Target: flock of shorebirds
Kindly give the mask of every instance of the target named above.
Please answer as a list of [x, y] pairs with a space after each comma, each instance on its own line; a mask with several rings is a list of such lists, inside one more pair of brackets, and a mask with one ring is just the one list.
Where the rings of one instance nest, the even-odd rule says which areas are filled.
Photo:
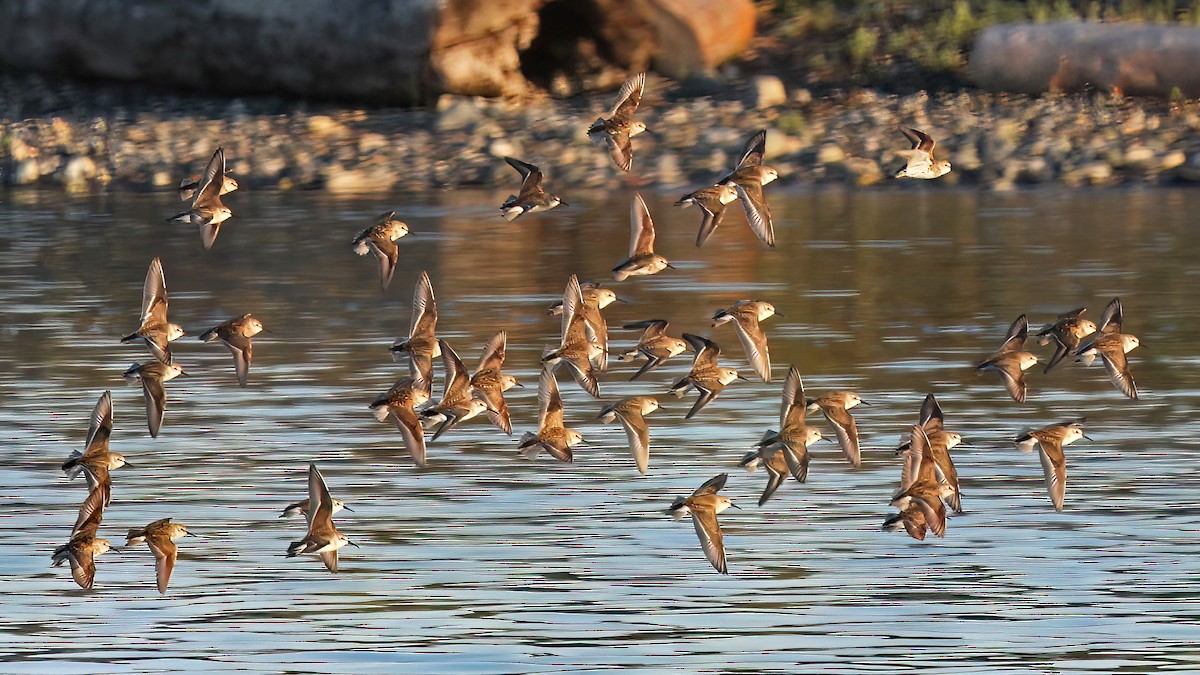
[[[410, 331], [390, 348], [394, 360], [407, 363], [409, 372], [369, 406], [379, 421], [394, 420], [415, 466], [426, 466], [426, 431], [434, 442], [460, 424], [483, 414], [509, 436], [514, 432], [505, 392], [521, 383], [503, 371], [507, 346], [505, 330], [491, 336], [473, 373], [445, 340], [437, 338], [437, 305], [430, 275], [421, 271], [414, 292]], [[570, 462], [583, 434], [566, 426], [555, 372], [564, 365], [583, 391], [599, 399], [601, 374], [607, 371], [611, 354], [603, 311], [619, 299], [612, 290], [571, 276], [550, 314], [561, 315], [560, 341], [544, 350], [538, 386], [538, 429], [521, 436], [516, 449], [530, 460], [545, 452], [558, 461]], [[941, 407], [931, 394], [896, 452], [903, 458], [900, 484], [890, 501], [899, 511], [884, 522], [884, 529], [903, 529], [915, 539], [945, 535], [948, 508], [960, 514], [962, 506], [958, 477], [950, 453], [962, 437], [946, 430]], [[824, 437], [806, 416], [820, 411], [829, 424], [848, 463], [860, 465], [859, 435], [851, 409], [866, 403], [855, 392], [837, 391], [808, 399], [798, 370], [792, 366], [784, 381], [778, 430], [768, 430], [738, 465], [751, 471], [763, 465], [769, 478], [758, 504], [763, 505], [790, 476], [804, 483], [809, 469], [808, 447]], [[75, 452], [61, 467], [70, 479], [84, 474], [89, 489], [68, 542], [53, 551], [54, 566], [69, 562], [74, 580], [83, 588], [93, 587], [96, 557], [115, 547], [96, 535], [111, 497], [111, 472], [129, 464], [108, 446], [113, 427], [112, 395], [106, 390], [93, 409], [83, 453]], [[629, 380], [637, 380], [689, 349], [693, 352], [691, 371], [666, 391], [681, 397], [694, 390], [699, 396], [684, 417], [691, 419], [743, 374], [718, 362], [723, 350], [712, 339], [694, 334], [668, 335], [668, 320], [653, 319], [622, 325], [642, 333], [636, 345], [616, 355], [623, 361], [645, 360]], [[140, 327], [121, 341], [144, 343], [154, 358], [127, 369], [125, 379], [143, 389], [149, 433], [157, 438], [163, 423], [167, 400], [165, 384], [186, 373], [172, 358], [171, 343], [185, 334], [183, 328], [170, 322], [163, 264], [155, 257], [145, 277]], [[1140, 344], [1137, 337], [1124, 333], [1121, 300], [1112, 299], [1097, 324], [1083, 318], [1084, 308], [1064, 314], [1035, 334], [1043, 345], [1056, 345], [1045, 373], [1070, 356], [1088, 365], [1100, 358], [1117, 390], [1132, 399], [1138, 396], [1126, 355]], [[696, 245], [703, 245], [718, 227], [729, 204], [740, 201], [751, 229], [766, 245], [775, 246], [773, 223], [762, 189], [779, 175], [764, 163], [766, 131], [758, 131], [747, 142], [735, 168], [715, 183], [684, 196], [676, 205], [697, 205], [703, 214]], [[307, 499], [287, 506], [282, 516], [305, 515], [308, 527], [304, 537], [288, 546], [286, 555], [317, 554], [330, 571], [337, 572], [339, 549], [353, 542], [334, 525], [333, 516], [347, 507], [332, 496], [317, 466], [309, 464]], [[173, 219], [198, 225], [207, 250], [232, 212], [220, 199], [239, 186], [225, 171], [224, 153], [218, 147], [199, 179], [183, 181], [179, 194], [191, 207]], [[718, 514], [734, 504], [720, 493], [729, 475], [723, 472], [672, 504], [667, 512], [679, 518], [690, 515], [707, 559], [720, 573], [728, 573]], [[623, 85], [612, 112], [589, 126], [588, 137], [608, 150], [618, 169], [629, 172], [633, 159], [632, 138], [647, 128], [634, 118], [646, 83], [642, 73]], [[772, 371], [764, 320], [781, 315], [769, 301], [742, 299], [712, 315], [712, 327], [732, 324], [754, 375], [770, 383]], [[1024, 453], [1038, 445], [1050, 499], [1056, 511], [1063, 508], [1066, 480], [1064, 447], [1084, 436], [1082, 418], [1029, 431], [1014, 440]], [[1025, 349], [1030, 324], [1023, 314], [1014, 321], [998, 351], [978, 365], [976, 370], [997, 372], [1014, 402], [1026, 400], [1026, 374], [1040, 359]], [[612, 269], [616, 282], [672, 269], [669, 261], [654, 251], [655, 226], [644, 200], [632, 195], [630, 256]], [[637, 471], [646, 474], [650, 463], [650, 432], [646, 417], [660, 408], [657, 398], [643, 394], [604, 406], [598, 419], [623, 426]], [[398, 240], [410, 232], [393, 210], [353, 239], [354, 252], [378, 257], [380, 287], [387, 290], [398, 261]], [[156, 557], [157, 589], [165, 594], [177, 559], [176, 540], [192, 533], [166, 517], [128, 532], [126, 546], [145, 542]], [[253, 355], [252, 340], [265, 328], [247, 313], [202, 333], [202, 341], [220, 340], [232, 354], [238, 383], [246, 387]], [[523, 176], [520, 191], [500, 206], [506, 220], [567, 204], [544, 190], [540, 168], [510, 157], [505, 160]], [[912, 146], [909, 161], [896, 177], [934, 179], [952, 170], [949, 163], [933, 157], [934, 141], [920, 130], [902, 129]], [[441, 398], [433, 400], [434, 361], [440, 358], [444, 381]]]

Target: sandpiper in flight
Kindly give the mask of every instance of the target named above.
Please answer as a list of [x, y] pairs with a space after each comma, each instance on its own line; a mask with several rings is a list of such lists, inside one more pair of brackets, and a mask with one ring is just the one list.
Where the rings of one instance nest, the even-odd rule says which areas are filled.
[[419, 378], [402, 377], [386, 393], [378, 397], [370, 406], [377, 420], [383, 422], [390, 416], [394, 417], [406, 448], [417, 468], [426, 466], [426, 446], [423, 427], [418, 414], [414, 409], [428, 402], [430, 398], [430, 383]]
[[711, 319], [714, 327], [733, 321], [738, 337], [744, 348], [747, 358], [754, 370], [764, 382], [771, 382], [769, 351], [766, 336], [760, 325], [760, 321], [775, 316], [781, 316], [772, 304], [764, 301], [739, 300], [730, 307], [716, 312]]
[[160, 259], [156, 257], [151, 261], [143, 286], [143, 298], [141, 324], [137, 331], [122, 338], [120, 342], [125, 343], [140, 340], [144, 342], [156, 359], [163, 363], [170, 363], [172, 359], [169, 343], [186, 334], [181, 326], [170, 323], [167, 317], [168, 304], [165, 277]]
[[848, 461], [855, 467], [861, 466], [859, 439], [855, 419], [848, 411], [858, 405], [866, 405], [856, 393], [845, 391], [835, 391], [817, 398], [807, 400], [808, 409], [814, 412], [819, 409], [834, 429], [839, 444]]
[[1076, 354], [1085, 365], [1091, 365], [1097, 356], [1102, 359], [1111, 381], [1118, 391], [1132, 399], [1138, 399], [1138, 391], [1126, 355], [1141, 344], [1139, 338], [1133, 335], [1122, 333], [1123, 319], [1123, 311], [1119, 298], [1114, 298], [1106, 307], [1100, 321], [1097, 336], [1091, 341], [1080, 346]]
[[558, 206], [570, 206], [557, 196], [549, 194], [542, 188], [543, 174], [537, 166], [509, 157], [504, 157], [505, 161], [522, 175], [523, 181], [518, 195], [510, 195], [500, 208], [505, 219], [510, 222], [524, 214], [552, 209]]
[[516, 377], [502, 372], [506, 354], [506, 331], [498, 331], [489, 340], [480, 359], [479, 366], [471, 377], [470, 384], [479, 395], [484, 398], [488, 405], [487, 414], [492, 423], [508, 434], [512, 435], [512, 425], [509, 409], [503, 393], [513, 387], [521, 386]]
[[644, 330], [635, 347], [621, 355], [621, 359], [625, 361], [636, 359], [639, 355], [645, 357], [648, 361], [629, 379], [634, 381], [670, 358], [686, 351], [688, 345], [684, 340], [671, 337], [666, 333], [669, 323], [661, 318], [623, 325], [625, 330]]
[[631, 168], [633, 157], [632, 137], [647, 130], [646, 125], [639, 121], [635, 121], [633, 117], [641, 100], [645, 83], [645, 73], [639, 73], [626, 82], [618, 93], [616, 102], [607, 119], [600, 117], [590, 126], [587, 132], [589, 139], [598, 146], [607, 146], [615, 165], [622, 171], [628, 172]]
[[951, 172], [951, 162], [944, 160], [935, 160], [934, 155], [934, 148], [936, 144], [933, 138], [920, 130], [900, 128], [901, 133], [911, 142], [911, 148], [907, 165], [896, 174], [896, 178], [934, 179]]
[[631, 236], [629, 257], [617, 265], [613, 270], [614, 279], [619, 282], [632, 276], [653, 275], [667, 268], [674, 269], [666, 258], [654, 252], [655, 233], [654, 224], [647, 207], [640, 194], [635, 193], [631, 211]]
[[592, 345], [588, 335], [589, 328], [581, 313], [584, 305], [579, 283], [576, 275], [570, 275], [563, 297], [560, 346], [543, 356], [542, 361], [552, 372], [561, 364], [565, 363], [578, 384], [592, 396], [599, 397], [599, 384], [595, 367], [592, 359], [593, 353]]
[[573, 462], [572, 448], [583, 441], [582, 434], [564, 426], [562, 401], [552, 367], [544, 367], [539, 380], [539, 416], [537, 433], [525, 432], [517, 448], [521, 455], [531, 459], [536, 458], [540, 451], [544, 450], [557, 460], [564, 462]]
[[[766, 461], [768, 470], [772, 473], [779, 463], [771, 461], [775, 454], [783, 454], [787, 469], [798, 482], [806, 482], [809, 464], [808, 447], [822, 439], [820, 432], [814, 427], [807, 425], [806, 419], [807, 405], [800, 373], [795, 366], [790, 366], [782, 391], [779, 431], [768, 430], [757, 445], [760, 458]], [[782, 482], [771, 475], [767, 489], [760, 500], [760, 506], [767, 501]], [[746, 456], [741, 464], [751, 464]]]
[[727, 206], [738, 199], [738, 194], [735, 186], [731, 184], [718, 184], [701, 189], [686, 195], [676, 202], [676, 206], [686, 206], [694, 204], [702, 211], [702, 219], [696, 240], [696, 246], [701, 247], [707, 239], [719, 226], [724, 216]]
[[315, 464], [310, 464], [308, 479], [310, 505], [314, 505], [309, 516], [309, 529], [304, 539], [291, 543], [287, 551], [287, 558], [303, 554], [317, 554], [329, 571], [334, 573], [338, 572], [338, 550], [348, 544], [358, 546], [350, 541], [346, 535], [338, 531], [332, 522], [333, 500], [323, 478]]
[[439, 342], [436, 336], [436, 326], [438, 318], [437, 306], [431, 281], [427, 272], [422, 271], [419, 277], [414, 290], [412, 317], [408, 337], [396, 341], [390, 349], [394, 358], [398, 360], [401, 354], [407, 355], [411, 376], [427, 385], [432, 383], [432, 367], [433, 359], [441, 355]]
[[619, 419], [625, 431], [631, 452], [640, 473], [645, 475], [649, 461], [649, 430], [644, 416], [658, 410], [660, 406], [656, 398], [646, 396], [635, 396], [606, 407], [602, 410], [598, 418], [608, 424]]
[[687, 498], [676, 498], [667, 512], [678, 519], [690, 514], [705, 555], [714, 568], [721, 574], [728, 574], [726, 554], [723, 544], [723, 537], [717, 515], [734, 505], [731, 500], [718, 494], [727, 481], [728, 474], [723, 473], [707, 481]]
[[248, 381], [248, 372], [253, 356], [252, 338], [262, 332], [264, 328], [261, 322], [249, 314], [231, 319], [207, 331], [198, 338], [207, 343], [219, 338], [234, 357], [235, 370], [240, 386], [245, 387]]
[[1021, 452], [1028, 453], [1032, 451], [1034, 444], [1040, 448], [1040, 460], [1043, 468], [1045, 481], [1050, 498], [1056, 511], [1061, 512], [1064, 505], [1066, 477], [1064, 447], [1081, 438], [1088, 438], [1083, 431], [1084, 418], [1052, 425], [1027, 432], [1014, 440]]
[[112, 397], [108, 390], [98, 400], [89, 419], [89, 428], [84, 452], [73, 451], [71, 456], [60, 466], [69, 479], [73, 479], [83, 472], [90, 492], [98, 491], [103, 496], [103, 505], [107, 505], [111, 499], [111, 482], [110, 471], [128, 465], [124, 456], [109, 450], [109, 441], [113, 426]]
[[156, 361], [144, 363], [135, 363], [122, 375], [130, 385], [141, 385], [145, 399], [148, 428], [152, 437], [157, 437], [162, 425], [167, 399], [164, 384], [181, 375], [187, 375], [178, 364], [166, 364]]
[[947, 519], [946, 510], [941, 498], [941, 489], [936, 476], [936, 464], [928, 452], [929, 439], [921, 425], [916, 425], [911, 428], [910, 442], [904, 452], [905, 461], [903, 466], [900, 485], [890, 504], [899, 507], [899, 513], [885, 520], [882, 529], [890, 531], [902, 528], [914, 539], [923, 540], [927, 529], [939, 537], [944, 537]]
[[390, 211], [378, 217], [373, 225], [359, 233], [353, 241], [355, 253], [362, 256], [372, 251], [377, 258], [379, 265], [381, 290], [386, 290], [393, 276], [398, 260], [399, 248], [395, 242], [410, 233], [410, 226], [396, 218], [396, 211]]
[[207, 165], [191, 203], [189, 210], [175, 216], [169, 220], [192, 223], [201, 229], [203, 245], [206, 250], [211, 248], [219, 232], [221, 224], [232, 215], [231, 210], [223, 204], [220, 198], [221, 191], [225, 185], [224, 181], [225, 161], [223, 150], [218, 147]]
[[155, 559], [157, 589], [160, 594], [165, 594], [177, 559], [177, 547], [174, 541], [190, 534], [184, 525], [171, 522], [171, 518], [165, 518], [153, 522], [143, 528], [133, 528], [128, 531], [125, 547], [146, 543], [154, 555]]
[[737, 369], [718, 367], [718, 360], [721, 350], [716, 343], [706, 338], [692, 334], [684, 333], [683, 338], [695, 351], [692, 367], [688, 375], [675, 383], [668, 391], [679, 397], [684, 396], [689, 388], [693, 388], [701, 394], [684, 419], [690, 419], [719, 395], [725, 387], [736, 379], [745, 379], [738, 374]]
[[1044, 373], [1048, 373], [1064, 358], [1078, 349], [1083, 338], [1095, 333], [1097, 328], [1096, 324], [1081, 317], [1087, 310], [1082, 307], [1060, 315], [1054, 323], [1045, 326], [1036, 334], [1041, 345], [1047, 345], [1054, 341], [1056, 349], [1055, 353], [1045, 367]]
[[1024, 350], [1028, 332], [1028, 321], [1023, 313], [1013, 323], [1008, 330], [1005, 341], [997, 352], [976, 367], [976, 371], [992, 370], [1000, 374], [1007, 390], [1013, 400], [1019, 403], [1025, 403], [1027, 386], [1024, 372], [1038, 362], [1038, 357], [1030, 352]]
[[485, 399], [476, 397], [464, 364], [450, 345], [443, 340], [439, 340], [442, 360], [445, 371], [445, 384], [442, 399], [436, 404], [420, 412], [421, 417], [431, 424], [441, 423], [431, 439], [435, 441], [444, 433], [459, 423], [473, 418], [489, 409], [489, 404]]

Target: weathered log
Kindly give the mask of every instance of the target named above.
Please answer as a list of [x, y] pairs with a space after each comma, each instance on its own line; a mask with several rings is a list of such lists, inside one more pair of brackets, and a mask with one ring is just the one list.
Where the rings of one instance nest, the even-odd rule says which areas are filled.
[[1045, 24], [1006, 24], [987, 28], [977, 37], [969, 63], [970, 75], [977, 84], [988, 89], [1035, 94], [1048, 91], [1079, 91], [1091, 88], [1127, 95], [1169, 95], [1176, 89], [1187, 97], [1200, 97], [1200, 29], [1180, 26], [1060, 22]]
[[590, 86], [612, 87], [617, 75], [591, 76], [605, 67], [623, 74], [646, 68], [653, 57], [673, 73], [708, 69], [744, 49], [754, 31], [751, 0], [550, 0], [7, 0], [0, 2], [0, 69], [164, 85], [213, 93], [277, 94], [401, 105], [428, 105], [440, 94], [513, 95], [526, 91], [531, 80], [544, 87], [553, 76], [573, 80], [571, 91]]

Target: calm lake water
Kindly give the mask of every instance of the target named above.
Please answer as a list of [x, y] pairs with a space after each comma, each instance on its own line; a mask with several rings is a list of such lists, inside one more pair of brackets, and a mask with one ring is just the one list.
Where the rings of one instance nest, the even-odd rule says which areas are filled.
[[[771, 300], [785, 316], [767, 321], [776, 383], [737, 382], [693, 421], [682, 419], [692, 402], [664, 395], [690, 364], [680, 357], [635, 384], [630, 364], [614, 363], [602, 384], [603, 398], [657, 394], [665, 407], [651, 416], [651, 471], [639, 477], [619, 428], [594, 421], [601, 406], [561, 374], [567, 421], [588, 439], [571, 465], [516, 457], [515, 442], [481, 419], [463, 424], [429, 447], [430, 467], [413, 469], [394, 425], [375, 422], [366, 405], [401, 374], [387, 348], [408, 329], [413, 281], [426, 268], [439, 297], [439, 331], [473, 368], [486, 338], [499, 327], [509, 331], [509, 370], [533, 386], [509, 391], [516, 435], [536, 427], [536, 372], [541, 349], [557, 339], [558, 320], [544, 314], [571, 273], [602, 280], [627, 251], [629, 195], [568, 194], [571, 207], [505, 224], [495, 211], [503, 193], [467, 192], [345, 201], [319, 195], [238, 193], [227, 199], [236, 214], [207, 253], [193, 227], [161, 222], [181, 209], [173, 194], [114, 194], [84, 199], [29, 192], [0, 193], [0, 432], [5, 450], [0, 482], [0, 671], [55, 673], [241, 669], [298, 672], [547, 672], [615, 669], [864, 672], [1138, 672], [1200, 670], [1200, 368], [1200, 191], [973, 192], [913, 190], [771, 194], [780, 247], [762, 248], [735, 213], [703, 249], [692, 246], [699, 213], [670, 207], [676, 194], [645, 194], [659, 226], [659, 248], [679, 269], [613, 286], [628, 303], [607, 309], [609, 324], [665, 317], [679, 331], [713, 334], [733, 365], [751, 374], [731, 327], [709, 328], [710, 313], [743, 297]], [[99, 558], [94, 592], [79, 591], [66, 569], [49, 569], [52, 548], [67, 540], [86, 487], [66, 480], [57, 465], [84, 441], [90, 409], [106, 387], [114, 390], [116, 426], [111, 445], [134, 465], [117, 471], [101, 534], [122, 544], [124, 529], [170, 515], [206, 538], [184, 540], [168, 596], [154, 590], [152, 554], [144, 546]], [[995, 375], [976, 376], [970, 366], [999, 346], [1009, 322], [1024, 311], [1036, 325], [1083, 304], [1094, 318], [1118, 294], [1143, 348], [1130, 357], [1143, 400], [1125, 400], [1099, 368], [1068, 363], [1048, 376], [1031, 370], [1029, 403], [1013, 404]], [[808, 390], [856, 389], [871, 406], [857, 409], [864, 467], [851, 470], [834, 444], [816, 445], [808, 484], [786, 483], [764, 508], [755, 505], [767, 476], [738, 470], [736, 461], [775, 420], [786, 365], [798, 365]], [[950, 426], [968, 439], [956, 455], [966, 513], [951, 519], [945, 539], [916, 540], [880, 530], [900, 469], [891, 449], [930, 391], [938, 395]], [[140, 390], [123, 384], [120, 373], [148, 352], [117, 339], [136, 328], [145, 268], [156, 254], [164, 260], [173, 319], [189, 330], [174, 352], [193, 377], [174, 380], [161, 437], [148, 437]], [[343, 548], [341, 574], [330, 575], [315, 557], [285, 559], [287, 544], [304, 536], [304, 521], [278, 519], [282, 506], [306, 496], [307, 463], [319, 464], [333, 494], [352, 505], [337, 525], [363, 548]], [[664, 515], [670, 501], [724, 470], [732, 473], [725, 493], [744, 508], [722, 514], [731, 575], [717, 575], [704, 559], [691, 524]], [[1021, 455], [1010, 440], [1028, 428], [1084, 415], [1092, 439], [1069, 446], [1066, 512], [1052, 511], [1036, 455]], [[374, 259], [354, 256], [349, 240], [380, 212], [393, 208], [412, 226], [391, 289], [380, 294]], [[238, 388], [228, 352], [195, 337], [218, 322], [251, 311], [273, 332], [257, 338], [249, 388]], [[635, 332], [613, 332], [615, 345], [633, 344]]]

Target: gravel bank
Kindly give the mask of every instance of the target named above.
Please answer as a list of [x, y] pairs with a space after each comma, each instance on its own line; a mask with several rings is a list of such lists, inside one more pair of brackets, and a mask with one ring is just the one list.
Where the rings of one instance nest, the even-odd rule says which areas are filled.
[[651, 79], [640, 115], [654, 134], [637, 138], [633, 174], [618, 174], [603, 151], [591, 146], [583, 131], [611, 103], [610, 96], [512, 101], [443, 96], [435, 110], [351, 109], [272, 99], [228, 100], [157, 94], [128, 88], [81, 86], [25, 77], [0, 79], [0, 185], [57, 185], [69, 190], [116, 189], [164, 189], [199, 171], [217, 144], [225, 147], [231, 173], [249, 189], [317, 189], [339, 194], [466, 186], [517, 187], [517, 175], [499, 158], [510, 154], [542, 166], [552, 190], [569, 198], [570, 186], [611, 187], [624, 184], [686, 187], [714, 179], [732, 164], [744, 139], [755, 129], [768, 128], [768, 161], [781, 172], [780, 184], [836, 183], [863, 186], [886, 184], [904, 162], [905, 139], [896, 130], [902, 124], [924, 129], [939, 139], [939, 154], [952, 161], [955, 170], [938, 182], [970, 184], [1001, 190], [1029, 184], [1101, 185], [1200, 181], [1200, 103], [1114, 98], [1103, 94], [1029, 97], [965, 91], [954, 94], [895, 96], [859, 89], [817, 96], [767, 76], [739, 86], [706, 88]]

